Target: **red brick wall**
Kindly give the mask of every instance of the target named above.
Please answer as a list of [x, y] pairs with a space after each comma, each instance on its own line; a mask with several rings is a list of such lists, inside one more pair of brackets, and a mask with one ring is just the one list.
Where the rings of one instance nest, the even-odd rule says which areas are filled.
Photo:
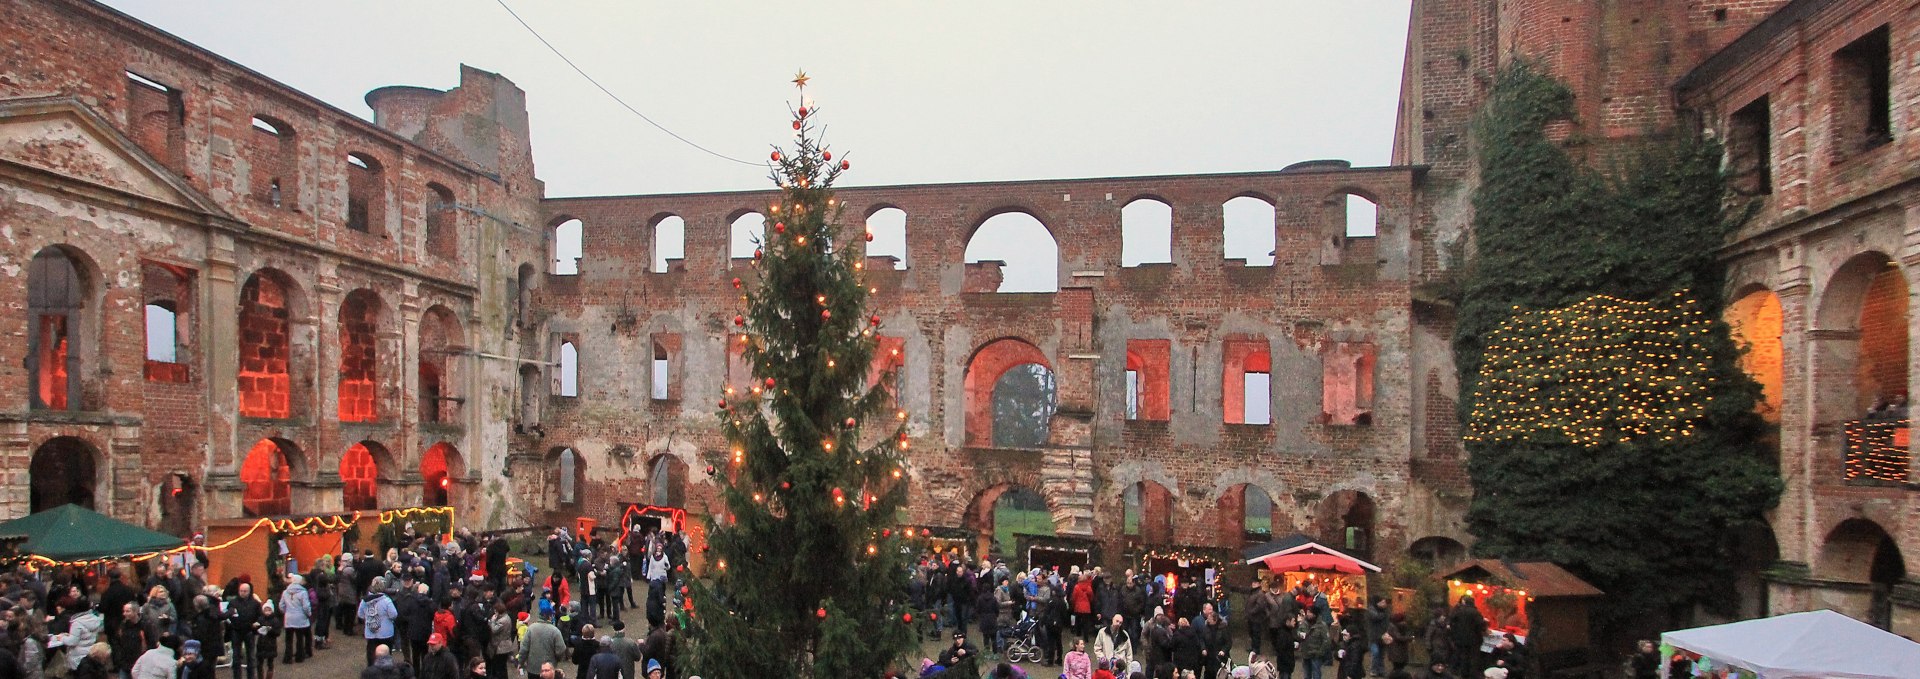
[[1858, 388], [1863, 402], [1871, 403], [1873, 399], [1907, 394], [1909, 353], [1908, 291], [1899, 268], [1888, 267], [1875, 275], [1867, 288], [1861, 311]]

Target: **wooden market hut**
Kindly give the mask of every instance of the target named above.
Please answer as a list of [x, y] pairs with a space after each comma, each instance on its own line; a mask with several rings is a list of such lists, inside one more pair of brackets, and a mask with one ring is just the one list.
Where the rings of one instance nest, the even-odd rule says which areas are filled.
[[1467, 560], [1435, 575], [1448, 583], [1448, 605], [1457, 604], [1464, 596], [1472, 596], [1492, 631], [1512, 633], [1524, 639], [1535, 652], [1542, 655], [1564, 650], [1589, 648], [1593, 646], [1589, 613], [1591, 602], [1604, 595], [1602, 591], [1558, 565], [1547, 562], [1516, 562], [1493, 559]]

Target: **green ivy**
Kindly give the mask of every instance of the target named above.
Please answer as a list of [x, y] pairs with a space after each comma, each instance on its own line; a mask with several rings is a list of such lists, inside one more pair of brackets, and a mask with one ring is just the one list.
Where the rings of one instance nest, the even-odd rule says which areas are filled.
[[[1728, 214], [1719, 145], [1691, 134], [1651, 134], [1643, 144], [1606, 147], [1612, 154], [1605, 172], [1573, 157], [1547, 130], [1573, 116], [1573, 94], [1529, 62], [1518, 62], [1500, 73], [1475, 127], [1481, 181], [1474, 194], [1473, 254], [1463, 272], [1454, 345], [1463, 394], [1476, 393], [1487, 341], [1515, 313], [1567, 307], [1597, 295], [1649, 302], [1692, 290], [1712, 324], [1703, 343], [1707, 356], [1708, 400], [1690, 436], [1674, 441], [1613, 436], [1610, 443], [1589, 447], [1548, 438], [1467, 441], [1468, 467], [1475, 491], [1467, 518], [1478, 556], [1555, 562], [1565, 565], [1608, 593], [1600, 610], [1606, 623], [1642, 627], [1668, 623], [1697, 605], [1724, 611], [1734, 605], [1732, 528], [1756, 521], [1777, 502], [1782, 484], [1763, 447], [1768, 425], [1753, 412], [1760, 388], [1737, 367], [1738, 352], [1722, 321], [1723, 269], [1713, 254], [1737, 221]], [[1477, 405], [1463, 398], [1463, 422]]]

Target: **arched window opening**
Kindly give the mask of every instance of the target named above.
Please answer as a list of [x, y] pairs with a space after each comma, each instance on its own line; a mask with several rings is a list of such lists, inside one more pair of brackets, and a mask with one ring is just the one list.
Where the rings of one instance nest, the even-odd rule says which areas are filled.
[[262, 439], [252, 446], [244, 458], [239, 476], [244, 487], [242, 502], [243, 515], [250, 517], [283, 515], [291, 513], [290, 485], [291, 475], [289, 450], [280, 443], [271, 439]]
[[1243, 540], [1251, 542], [1265, 542], [1271, 540], [1275, 533], [1275, 506], [1272, 499], [1262, 487], [1251, 485], [1242, 486], [1243, 499], [1241, 528]]
[[1272, 266], [1275, 253], [1276, 223], [1275, 205], [1256, 196], [1239, 196], [1225, 202], [1222, 207], [1224, 227], [1223, 232], [1224, 258], [1230, 260], [1245, 260], [1246, 266]]
[[356, 152], [348, 154], [346, 166], [348, 197], [346, 215], [346, 226], [350, 230], [386, 238], [384, 211], [386, 196], [382, 164], [368, 155]]
[[559, 350], [558, 368], [556, 377], [557, 385], [556, 395], [564, 397], [576, 397], [578, 393], [578, 353], [575, 346], [571, 341], [561, 343]]
[[653, 505], [665, 507], [683, 507], [685, 503], [684, 492], [686, 465], [673, 455], [661, 455], [654, 461], [649, 475], [650, 491], [650, 500]]
[[72, 437], [58, 437], [46, 441], [36, 448], [29, 463], [30, 513], [38, 512], [68, 504], [95, 509], [96, 468], [95, 449], [83, 440]]
[[576, 475], [579, 473], [577, 455], [572, 448], [563, 448], [558, 455], [558, 477], [557, 481], [558, 495], [558, 503], [563, 504], [573, 504], [577, 502]]
[[423, 483], [423, 493], [422, 504], [429, 506], [450, 506], [454, 504], [452, 498], [453, 479], [460, 474], [460, 454], [457, 448], [446, 442], [439, 442], [428, 448], [423, 455], [421, 461], [421, 475]]
[[1050, 231], [1036, 218], [1024, 212], [1008, 212], [993, 216], [980, 225], [969, 240], [965, 253], [966, 266], [963, 285], [964, 292], [1058, 292], [1058, 246]]
[[528, 310], [530, 297], [535, 286], [535, 270], [533, 265], [529, 263], [522, 263], [518, 270], [516, 278], [510, 283], [511, 287], [509, 295], [512, 301], [514, 316], [509, 322], [508, 335], [512, 337], [515, 328], [525, 326], [529, 321]]
[[240, 342], [238, 380], [240, 415], [247, 417], [282, 419], [290, 417], [292, 388], [290, 374], [291, 352], [291, 308], [288, 288], [275, 276], [263, 271], [252, 274], [242, 289], [239, 318]]
[[36, 409], [82, 410], [81, 385], [86, 366], [92, 359], [89, 343], [83, 341], [92, 326], [90, 322], [94, 310], [89, 307], [90, 289], [79, 265], [61, 247], [51, 246], [39, 251], [30, 262], [28, 282], [30, 333], [28, 340], [28, 371], [31, 376], [31, 406]]
[[343, 484], [344, 509], [351, 511], [379, 510], [378, 486], [379, 468], [372, 449], [367, 442], [354, 443], [344, 454], [340, 464], [339, 475]]
[[994, 443], [995, 447], [1027, 448], [1044, 447], [1049, 440], [1050, 422], [1056, 408], [1054, 373], [1045, 366], [1034, 362], [1011, 367], [996, 380], [993, 392], [994, 418]]
[[428, 192], [425, 225], [426, 251], [432, 256], [451, 261], [458, 259], [457, 204], [453, 191], [446, 186], [430, 181], [427, 185]]
[[127, 101], [128, 121], [131, 126], [128, 136], [151, 156], [168, 167], [177, 171], [183, 169], [185, 162], [185, 136], [184, 127], [186, 109], [181, 91], [149, 77], [130, 71], [124, 71], [127, 78]]
[[653, 255], [652, 269], [653, 273], [667, 273], [674, 270], [684, 270], [685, 244], [685, 221], [679, 216], [670, 215], [659, 220], [653, 227], [652, 251]]
[[1367, 493], [1353, 490], [1342, 490], [1334, 493], [1323, 500], [1316, 521], [1316, 530], [1323, 544], [1337, 546], [1362, 559], [1370, 559], [1373, 545], [1375, 513], [1375, 503]]
[[1778, 296], [1769, 290], [1760, 289], [1741, 296], [1726, 308], [1725, 315], [1731, 336], [1741, 353], [1739, 364], [1749, 377], [1761, 386], [1763, 392], [1755, 405], [1757, 412], [1770, 422], [1778, 423], [1783, 385], [1783, 312]]
[[464, 400], [460, 395], [458, 387], [462, 382], [461, 376], [463, 341], [458, 321], [447, 307], [436, 305], [423, 314], [419, 325], [418, 376], [419, 418], [424, 423], [457, 423]]
[[1170, 419], [1170, 340], [1129, 340], [1127, 344], [1125, 386], [1126, 392], [1125, 417], [1129, 420], [1165, 421]]
[[1454, 564], [1467, 557], [1467, 551], [1464, 545], [1457, 540], [1443, 536], [1429, 536], [1414, 541], [1408, 548], [1409, 556], [1431, 567], [1444, 567]]
[[1349, 237], [1374, 237], [1378, 230], [1378, 208], [1374, 202], [1358, 194], [1344, 194], [1344, 228], [1341, 233]]
[[554, 226], [554, 246], [555, 258], [551, 270], [554, 275], [576, 275], [579, 271], [579, 263], [583, 255], [583, 222], [578, 219], [569, 219]]
[[533, 365], [523, 365], [520, 369], [520, 401], [518, 429], [524, 433], [528, 428], [537, 427], [540, 423], [540, 395], [543, 391], [539, 388], [540, 380], [540, 369]]
[[1265, 338], [1229, 338], [1223, 345], [1223, 414], [1225, 423], [1261, 425], [1270, 424], [1271, 393], [1270, 388], [1270, 356]]
[[292, 128], [281, 120], [257, 114], [251, 121], [251, 132], [247, 145], [251, 162], [250, 182], [253, 196], [257, 201], [274, 208], [292, 208], [294, 201], [290, 190], [297, 185], [298, 157], [298, 145]]
[[992, 508], [992, 529], [994, 553], [1001, 556], [1015, 556], [1021, 536], [1051, 536], [1055, 534], [1053, 517], [1044, 498], [1037, 492], [1021, 486], [1010, 486], [996, 498]]
[[381, 303], [375, 292], [362, 288], [351, 292], [343, 302], [339, 313], [340, 355], [338, 394], [338, 420], [345, 422], [374, 422], [378, 415], [378, 360], [377, 331], [381, 313]]
[[1842, 522], [1827, 535], [1813, 568], [1813, 574], [1816, 578], [1865, 586], [1869, 594], [1865, 602], [1848, 602], [1857, 609], [1840, 611], [1885, 629], [1890, 628], [1893, 618], [1893, 590], [1906, 578], [1907, 572], [1898, 542], [1878, 524], [1868, 519], [1854, 518]]
[[1123, 516], [1123, 531], [1126, 536], [1137, 538], [1145, 544], [1160, 545], [1171, 544], [1173, 539], [1172, 520], [1172, 495], [1164, 486], [1152, 481], [1141, 481], [1128, 485], [1122, 492]]
[[[904, 210], [894, 207], [887, 207], [876, 211], [866, 219], [866, 233], [873, 235], [865, 252], [867, 258], [891, 258], [891, 269], [902, 270], [909, 268], [908, 250], [906, 239], [906, 229], [907, 215]], [[877, 266], [870, 261], [869, 267]]]
[[766, 220], [765, 216], [758, 212], [747, 212], [735, 218], [730, 225], [730, 254], [729, 267], [734, 260], [750, 261], [755, 251], [760, 249], [765, 240]]
[[1141, 534], [1142, 512], [1141, 484], [1137, 483], [1127, 486], [1122, 492], [1123, 534], [1129, 537], [1137, 537]]
[[650, 395], [653, 400], [667, 400], [671, 397], [670, 355], [665, 345], [656, 340], [653, 344], [653, 357], [651, 365], [651, 384]]
[[1122, 267], [1132, 267], [1144, 264], [1172, 262], [1171, 253], [1172, 231], [1172, 208], [1168, 203], [1152, 198], [1141, 198], [1128, 203], [1122, 210]]
[[179, 340], [178, 316], [171, 301], [162, 300], [147, 304], [145, 310], [146, 360], [150, 362], [167, 363], [179, 363]]

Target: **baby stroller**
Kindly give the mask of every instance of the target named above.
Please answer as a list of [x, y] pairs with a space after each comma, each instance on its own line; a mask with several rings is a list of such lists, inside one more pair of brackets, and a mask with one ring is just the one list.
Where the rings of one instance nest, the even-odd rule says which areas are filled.
[[1040, 658], [1040, 648], [1037, 638], [1037, 621], [1022, 610], [1020, 620], [1011, 625], [998, 630], [998, 645], [1005, 649], [1005, 657], [1009, 662], [1038, 662]]

